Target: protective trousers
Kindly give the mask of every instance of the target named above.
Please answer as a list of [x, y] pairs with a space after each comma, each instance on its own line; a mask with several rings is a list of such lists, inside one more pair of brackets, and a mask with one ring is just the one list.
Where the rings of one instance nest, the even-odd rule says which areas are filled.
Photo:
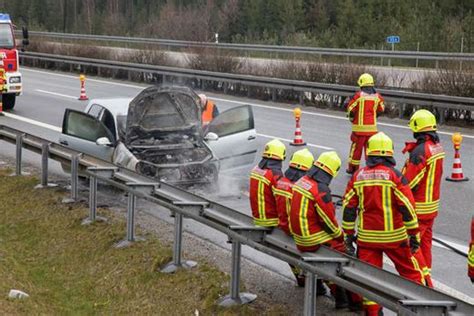
[[[383, 254], [386, 254], [394, 264], [396, 269], [401, 276], [420, 284], [424, 284], [424, 281], [422, 272], [418, 262], [412, 255], [408, 243], [402, 243], [399, 247], [391, 249], [360, 247], [359, 245], [357, 254], [359, 259], [380, 268], [383, 268]], [[364, 298], [363, 301], [363, 305], [366, 315], [370, 316], [374, 315], [374, 316], [378, 315], [381, 306], [374, 302]]]
[[428, 268], [431, 272], [432, 262], [432, 244], [433, 232], [432, 230], [434, 222], [434, 218], [430, 219], [418, 219], [419, 225], [421, 241], [420, 248]]
[[368, 139], [376, 133], [367, 133], [362, 135], [352, 132], [351, 136], [350, 138], [352, 142], [350, 150], [348, 168], [348, 172], [352, 173], [358, 170], [361, 163], [361, 159], [363, 151], [367, 151], [366, 150]]

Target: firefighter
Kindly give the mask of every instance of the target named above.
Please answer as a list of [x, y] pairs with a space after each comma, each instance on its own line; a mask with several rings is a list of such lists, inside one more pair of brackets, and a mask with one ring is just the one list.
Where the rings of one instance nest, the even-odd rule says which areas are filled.
[[213, 119], [219, 115], [219, 112], [217, 107], [213, 102], [209, 100], [205, 94], [199, 94], [199, 96], [202, 108], [202, 125], [205, 126], [209, 124]]
[[278, 226], [279, 221], [273, 189], [278, 181], [283, 176], [282, 167], [282, 163], [286, 157], [286, 147], [279, 139], [274, 139], [265, 145], [264, 151], [262, 155], [262, 159], [257, 166], [254, 167], [250, 175], [250, 186], [249, 195], [254, 224], [258, 226], [269, 227], [274, 227]]
[[[306, 174], [313, 164], [314, 160], [314, 155], [306, 148], [295, 152], [292, 156], [289, 164], [289, 168], [285, 171], [284, 176], [279, 179], [273, 189], [279, 220], [279, 228], [283, 230], [286, 234], [291, 236], [291, 232], [289, 226], [288, 216], [289, 216], [291, 207], [292, 191], [293, 184]], [[295, 276], [298, 286], [304, 287], [305, 281], [304, 273], [297, 266], [290, 265], [292, 271]]]
[[[366, 167], [355, 172], [348, 184], [343, 203], [343, 220], [342, 225], [345, 235], [345, 243], [347, 251], [352, 256], [355, 252], [354, 242], [357, 242], [357, 257], [361, 260], [382, 268], [384, 253], [391, 259], [400, 275], [420, 284], [424, 283], [423, 274], [417, 260], [411, 255], [418, 250], [420, 244], [419, 237], [420, 236], [413, 195], [406, 179], [395, 167], [395, 161], [393, 157], [393, 144], [391, 139], [380, 131], [368, 140]], [[366, 315], [380, 315], [381, 307], [374, 302], [363, 299], [363, 305]], [[355, 223], [358, 216], [359, 217], [356, 237]]]
[[426, 263], [427, 269], [424, 274], [430, 274], [432, 262], [432, 256], [431, 252], [432, 244], [432, 228], [439, 209], [440, 195], [440, 186], [442, 181], [443, 165], [445, 154], [437, 133], [437, 125], [435, 116], [430, 112], [426, 110], [418, 110], [412, 116], [409, 123], [410, 129], [414, 132], [413, 136], [417, 142], [406, 143], [403, 153], [409, 153], [409, 157], [406, 162], [402, 172], [409, 184], [414, 196], [415, 202], [415, 207], [418, 219], [420, 231], [421, 241], [420, 249]]
[[359, 167], [361, 162], [362, 152], [366, 150], [367, 142], [370, 137], [377, 133], [377, 115], [384, 111], [384, 100], [380, 94], [375, 90], [373, 76], [367, 73], [364, 73], [359, 77], [358, 82], [360, 89], [347, 104], [347, 114], [352, 124], [351, 143], [347, 173], [352, 175]]
[[471, 220], [471, 240], [469, 249], [468, 260], [468, 275], [471, 280], [471, 281], [474, 285], [474, 215]]
[[0, 56], [0, 114], [3, 110], [3, 94], [5, 87], [6, 82], [5, 71], [4, 66], [3, 57]]
[[[331, 181], [337, 174], [341, 165], [341, 160], [335, 151], [321, 153], [309, 172], [293, 185], [293, 196], [291, 204], [290, 219], [290, 228], [295, 242], [298, 249], [303, 252], [316, 252], [323, 244], [341, 252], [345, 251], [343, 234], [335, 216], [335, 207], [332, 201], [329, 185]], [[336, 300], [336, 308], [344, 308], [348, 306], [348, 300], [346, 291], [338, 286], [332, 285], [331, 289]]]

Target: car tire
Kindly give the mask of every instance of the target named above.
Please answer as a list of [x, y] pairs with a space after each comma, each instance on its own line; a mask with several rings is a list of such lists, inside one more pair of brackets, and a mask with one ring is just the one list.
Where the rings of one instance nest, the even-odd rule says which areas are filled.
[[3, 109], [6, 110], [11, 110], [14, 108], [16, 99], [16, 95], [14, 94], [4, 94], [2, 95]]

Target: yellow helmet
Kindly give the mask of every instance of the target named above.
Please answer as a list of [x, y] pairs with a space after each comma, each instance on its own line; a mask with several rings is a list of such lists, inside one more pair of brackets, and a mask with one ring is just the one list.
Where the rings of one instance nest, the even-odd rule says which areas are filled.
[[309, 170], [313, 164], [314, 160], [314, 156], [313, 155], [309, 150], [305, 148], [306, 149], [299, 150], [294, 153], [291, 158], [289, 166], [294, 168], [305, 171]]
[[265, 148], [262, 157], [267, 158], [278, 160], [285, 160], [286, 156], [286, 148], [284, 144], [279, 140], [277, 139], [273, 139], [265, 145]]
[[359, 86], [359, 87], [374, 86], [374, 80], [373, 76], [367, 73], [363, 73], [359, 78], [357, 82]]
[[336, 151], [330, 151], [328, 152], [323, 152], [318, 158], [314, 164], [316, 166], [330, 174], [331, 176], [336, 177], [338, 173], [341, 166], [341, 160]]
[[437, 124], [435, 116], [429, 111], [424, 109], [422, 109], [417, 111], [411, 116], [411, 118], [409, 122], [409, 126], [413, 132], [437, 131]]
[[392, 140], [388, 136], [382, 132], [378, 132], [378, 133], [369, 138], [367, 146], [367, 156], [387, 156], [392, 157], [393, 155], [394, 149]]

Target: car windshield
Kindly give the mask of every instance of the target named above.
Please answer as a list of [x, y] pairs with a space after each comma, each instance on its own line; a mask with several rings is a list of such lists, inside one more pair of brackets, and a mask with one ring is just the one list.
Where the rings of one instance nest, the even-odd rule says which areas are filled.
[[11, 26], [9, 25], [11, 24], [0, 24], [0, 47], [3, 48], [14, 48], [15, 44]]

